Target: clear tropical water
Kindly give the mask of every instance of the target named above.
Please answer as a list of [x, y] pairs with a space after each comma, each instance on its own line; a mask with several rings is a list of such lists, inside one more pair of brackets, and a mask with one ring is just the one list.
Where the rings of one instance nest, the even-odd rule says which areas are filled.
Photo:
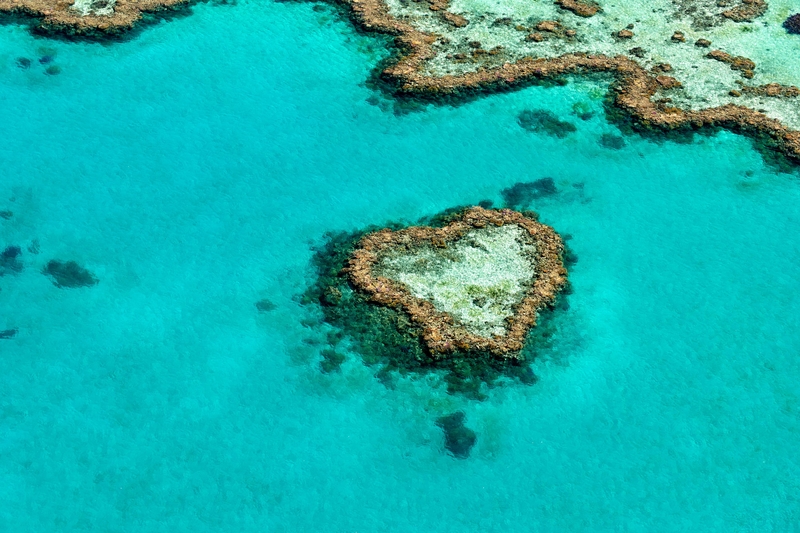
[[[149, 27], [132, 41], [107, 45], [36, 40], [18, 25], [0, 26], [0, 209], [14, 212], [0, 223], [0, 245], [21, 245], [24, 271], [0, 277], [0, 329], [19, 328], [16, 338], [0, 340], [0, 526], [1, 532], [444, 531], [797, 531], [800, 520], [800, 421], [799, 262], [800, 185], [796, 175], [775, 173], [743, 138], [724, 133], [685, 144], [657, 144], [632, 136], [619, 152], [599, 146], [599, 136], [616, 130], [601, 117], [598, 84], [578, 82], [559, 88], [536, 88], [398, 116], [364, 82], [384, 53], [381, 40], [359, 35], [329, 10], [315, 11], [312, 5], [249, 1], [233, 6], [198, 5], [191, 16]], [[569, 235], [579, 261], [570, 274], [575, 290], [557, 338], [536, 363], [537, 385], [495, 388], [484, 403], [449, 396], [423, 381], [402, 381], [390, 391], [353, 357], [337, 375], [318, 371], [321, 331], [294, 297], [310, 282], [310, 248], [328, 230], [347, 230], [389, 220], [411, 220], [457, 205], [500, 198], [500, 189], [546, 176], [554, 177], [561, 192], [532, 206], [559, 232]], [[435, 417], [462, 408], [479, 438], [470, 458], [461, 461], [444, 453]], [[564, 140], [526, 132], [515, 117], [527, 108], [549, 108], [579, 127]], [[40, 270], [51, 259], [76, 260], [101, 280], [90, 288], [58, 289]], [[568, 113], [576, 102], [591, 102], [599, 114], [584, 123]], [[48, 77], [35, 58], [53, 53], [62, 73]], [[259, 314], [254, 303], [266, 297], [277, 309]], [[14, 66], [18, 55], [34, 59], [28, 71]]]

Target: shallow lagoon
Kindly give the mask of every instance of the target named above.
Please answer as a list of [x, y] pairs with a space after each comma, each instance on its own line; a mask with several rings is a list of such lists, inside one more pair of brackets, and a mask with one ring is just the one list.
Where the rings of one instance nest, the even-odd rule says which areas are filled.
[[[0, 223], [2, 246], [21, 245], [24, 271], [0, 277], [0, 330], [19, 328], [14, 339], [0, 339], [0, 529], [12, 531], [654, 531], [788, 531], [798, 523], [800, 464], [794, 451], [800, 431], [800, 338], [795, 325], [800, 284], [797, 175], [775, 173], [743, 138], [724, 133], [681, 144], [628, 137], [621, 151], [600, 146], [601, 134], [618, 132], [602, 118], [599, 84], [579, 81], [560, 88], [536, 88], [395, 116], [390, 103], [363, 83], [383, 54], [381, 40], [358, 35], [329, 10], [315, 11], [312, 5], [241, 2], [235, 6], [197, 5], [193, 15], [152, 26], [131, 41], [110, 46], [37, 40], [17, 25], [0, 26], [0, 120], [4, 126], [0, 209], [14, 212]], [[387, 389], [354, 357], [337, 374], [323, 375], [317, 367], [324, 334], [294, 297], [309, 283], [311, 247], [326, 231], [354, 229], [391, 220], [414, 220], [455, 205], [494, 199], [514, 183], [552, 176], [560, 192], [532, 203], [544, 222], [566, 235], [579, 260], [570, 273], [574, 291], [564, 325], [535, 365], [539, 383], [495, 388], [484, 403], [452, 397], [422, 380]], [[479, 438], [470, 458], [461, 461], [442, 453], [443, 437], [435, 419], [460, 408]], [[520, 111], [547, 107], [579, 130], [563, 139], [527, 132], [516, 123]], [[40, 270], [52, 259], [77, 261], [100, 280], [92, 287], [59, 290]], [[574, 103], [589, 102], [596, 115], [585, 122], [571, 113]], [[37, 57], [52, 54], [62, 73], [47, 76]], [[261, 313], [254, 304], [266, 297], [278, 308]], [[27, 71], [14, 65], [20, 55], [34, 59]]]

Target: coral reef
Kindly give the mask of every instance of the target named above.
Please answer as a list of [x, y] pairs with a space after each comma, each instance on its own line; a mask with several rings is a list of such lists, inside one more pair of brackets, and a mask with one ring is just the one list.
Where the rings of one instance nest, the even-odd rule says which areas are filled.
[[[624, 34], [606, 38], [619, 44], [581, 36], [590, 28], [578, 29], [573, 44], [547, 38], [558, 25], [539, 26], [541, 22], [565, 22], [547, 18], [531, 23], [509, 16], [499, 25], [476, 26], [476, 21], [456, 30], [437, 24], [428, 12], [391, 0], [345, 0], [350, 7], [353, 20], [365, 30], [394, 35], [399, 57], [381, 73], [381, 78], [400, 95], [431, 99], [463, 98], [481, 92], [503, 90], [545, 80], [557, 80], [566, 75], [608, 74], [616, 78], [609, 95], [609, 103], [615, 108], [614, 117], [625, 118], [636, 131], [671, 134], [691, 133], [702, 128], [722, 128], [750, 135], [771, 151], [778, 150], [796, 164], [800, 159], [800, 110], [790, 107], [771, 106], [760, 100], [741, 105], [730, 92], [736, 81], [719, 68], [702, 64], [703, 54], [697, 54], [713, 40], [684, 29], [662, 36], [628, 29]], [[764, 7], [764, 2], [744, 2], [738, 7], [725, 2], [727, 9], [718, 6], [701, 26], [709, 31], [740, 18], [739, 14], [745, 11], [756, 16]], [[744, 56], [716, 49], [709, 56], [746, 80], [756, 75], [755, 62]], [[657, 47], [653, 52], [641, 46], [614, 48], [630, 41], [651, 43]], [[693, 0], [683, 0], [685, 16], [699, 11]], [[669, 65], [655, 58], [666, 54], [673, 58]], [[698, 44], [684, 49], [688, 35]], [[510, 27], [519, 32], [520, 37], [513, 43]], [[599, 9], [593, 18], [602, 19], [606, 14]], [[575, 6], [573, 2], [559, 2], [560, 7]], [[670, 98], [655, 97], [671, 91]], [[484, 35], [480, 40], [472, 39], [472, 35]], [[462, 13], [468, 20], [472, 13]], [[664, 12], [662, 6], [653, 12]], [[546, 45], [546, 49], [533, 48]]]
[[99, 280], [89, 271], [74, 261], [68, 261], [50, 260], [43, 269], [42, 273], [52, 278], [53, 284], [59, 288], [78, 288], [91, 286], [97, 284]]
[[[422, 331], [421, 336], [430, 354], [437, 359], [454, 352], [484, 351], [500, 357], [518, 358], [528, 331], [535, 325], [538, 310], [551, 304], [566, 281], [566, 272], [561, 259], [563, 242], [551, 228], [512, 210], [488, 210], [474, 206], [442, 228], [414, 227], [398, 230], [386, 229], [366, 235], [353, 253], [345, 270], [353, 286], [367, 295], [372, 303], [403, 310]], [[412, 268], [415, 264], [432, 273], [414, 280]], [[466, 249], [483, 251], [471, 254]], [[406, 260], [396, 260], [398, 253]]]
[[[372, 227], [357, 231], [327, 234], [323, 244], [314, 248], [312, 259], [316, 280], [303, 294], [300, 301], [315, 315], [321, 311], [324, 318], [321, 324], [312, 319], [307, 326], [319, 330], [329, 345], [321, 351], [320, 370], [324, 373], [337, 372], [347, 353], [357, 353], [365, 364], [375, 368], [375, 377], [388, 387], [392, 388], [398, 377], [432, 374], [447, 388], [448, 393], [479, 400], [486, 398], [486, 387], [493, 387], [511, 380], [525, 384], [532, 384], [538, 381], [530, 366], [539, 353], [549, 353], [555, 331], [566, 326], [562, 323], [563, 311], [567, 309], [566, 296], [569, 291], [566, 283], [553, 304], [539, 309], [537, 322], [517, 357], [499, 357], [486, 350], [475, 349], [463, 351], [455, 349], [445, 357], [434, 355], [423, 340], [424, 330], [418, 322], [413, 322], [404, 308], [375, 304], [370, 295], [352, 286], [347, 267], [366, 237], [384, 231], [403, 231], [408, 226], [390, 223], [380, 227]], [[418, 224], [433, 229], [441, 229], [455, 222], [462, 221], [467, 208], [457, 208], [420, 220]], [[534, 221], [536, 213], [526, 212], [527, 218]], [[487, 211], [492, 202], [482, 202]]]

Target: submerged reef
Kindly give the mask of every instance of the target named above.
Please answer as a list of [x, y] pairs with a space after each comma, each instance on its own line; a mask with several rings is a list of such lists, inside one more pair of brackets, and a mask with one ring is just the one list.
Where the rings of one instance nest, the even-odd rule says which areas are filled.
[[43, 269], [42, 273], [50, 277], [54, 285], [59, 288], [76, 288], [92, 286], [98, 283], [98, 279], [91, 272], [74, 261], [68, 261], [50, 260]]
[[505, 205], [513, 209], [517, 209], [528, 206], [535, 200], [542, 198], [557, 195], [558, 189], [553, 178], [546, 177], [530, 182], [519, 182], [501, 191], [501, 195], [504, 201]]
[[313, 262], [317, 275], [316, 281], [303, 295], [302, 302], [322, 311], [325, 322], [337, 332], [328, 335], [329, 347], [323, 349], [320, 367], [323, 373], [337, 372], [345, 359], [343, 350], [358, 354], [367, 365], [377, 367], [376, 377], [391, 388], [396, 374], [439, 372], [449, 392], [483, 400], [482, 383], [491, 386], [504, 377], [530, 384], [537, 380], [529, 364], [553, 332], [543, 325], [559, 307], [568, 308], [558, 291], [567, 286], [566, 271], [563, 265], [564, 246], [559, 236], [549, 227], [536, 221], [534, 213], [473, 207], [454, 210], [424, 220], [414, 226], [371, 227], [362, 231], [327, 235], [325, 244], [315, 250]]
[[560, 120], [554, 113], [548, 110], [540, 109], [535, 110], [524, 110], [518, 116], [518, 123], [524, 129], [531, 132], [542, 133], [559, 138], [564, 138], [577, 131], [576, 126], [569, 122]]
[[477, 440], [477, 436], [475, 432], [464, 424], [466, 416], [461, 410], [448, 415], [440, 417], [436, 420], [436, 425], [443, 430], [445, 439], [445, 450], [454, 457], [460, 459], [465, 459], [469, 457], [470, 452]]

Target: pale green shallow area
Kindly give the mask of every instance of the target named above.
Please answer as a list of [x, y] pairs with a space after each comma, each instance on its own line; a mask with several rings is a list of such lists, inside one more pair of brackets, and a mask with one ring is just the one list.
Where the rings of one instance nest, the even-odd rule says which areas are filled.
[[[716, 6], [716, 2], [685, 0], [682, 4], [696, 7], [698, 11], [691, 18], [682, 14], [674, 0], [653, 0], [646, 2], [602, 1], [603, 12], [589, 18], [583, 18], [561, 9], [551, 0], [452, 0], [449, 11], [460, 14], [471, 22], [464, 28], [454, 28], [442, 20], [439, 14], [428, 9], [428, 3], [387, 0], [391, 12], [398, 17], [408, 16], [413, 25], [428, 32], [445, 36], [450, 42], [438, 41], [435, 47], [438, 53], [425, 67], [430, 75], [458, 74], [475, 70], [481, 65], [494, 66], [507, 62], [512, 63], [524, 57], [549, 58], [575, 52], [584, 52], [608, 55], [627, 55], [647, 68], [667, 62], [674, 68], [669, 74], [683, 83], [683, 88], [664, 91], [656, 97], [670, 97], [675, 104], [685, 108], [699, 109], [733, 103], [758, 109], [796, 129], [800, 128], [800, 98], [787, 99], [754, 96], [730, 97], [729, 91], [739, 88], [737, 81], [756, 86], [771, 83], [800, 86], [800, 36], [789, 35], [781, 25], [789, 14], [799, 9], [796, 3], [789, 0], [770, 0], [767, 12], [752, 23], [736, 23], [719, 15], [725, 8]], [[745, 79], [727, 64], [704, 57], [708, 52], [715, 49], [752, 59], [757, 65], [754, 79]], [[578, 31], [575, 39], [558, 38], [546, 32], [540, 32], [548, 39], [543, 42], [529, 42], [524, 39], [542, 19], [562, 22], [564, 28]], [[461, 53], [469, 55], [473, 49], [467, 43], [476, 41], [487, 51], [500, 45], [504, 50], [497, 55], [459, 61], [446, 56]], [[634, 38], [621, 40], [612, 35], [633, 23]], [[700, 29], [696, 21], [700, 14], [716, 22], [712, 27]], [[673, 43], [670, 38], [676, 30], [685, 34], [686, 43]], [[711, 41], [711, 48], [695, 47], [694, 42], [701, 38]], [[628, 52], [635, 47], [644, 49], [644, 58], [635, 57]], [[501, 18], [511, 18], [511, 23], [497, 24]], [[528, 29], [522, 31], [515, 29], [518, 24]]]
[[517, 225], [509, 224], [500, 227], [490, 226], [469, 231], [464, 237], [443, 249], [425, 245], [410, 253], [390, 253], [376, 265], [376, 273], [405, 284], [414, 296], [431, 301], [437, 309], [450, 314], [471, 333], [484, 337], [501, 336], [506, 332], [505, 319], [513, 314], [515, 306], [521, 302], [535, 275], [533, 260], [535, 245], [525, 238], [525, 231]]

